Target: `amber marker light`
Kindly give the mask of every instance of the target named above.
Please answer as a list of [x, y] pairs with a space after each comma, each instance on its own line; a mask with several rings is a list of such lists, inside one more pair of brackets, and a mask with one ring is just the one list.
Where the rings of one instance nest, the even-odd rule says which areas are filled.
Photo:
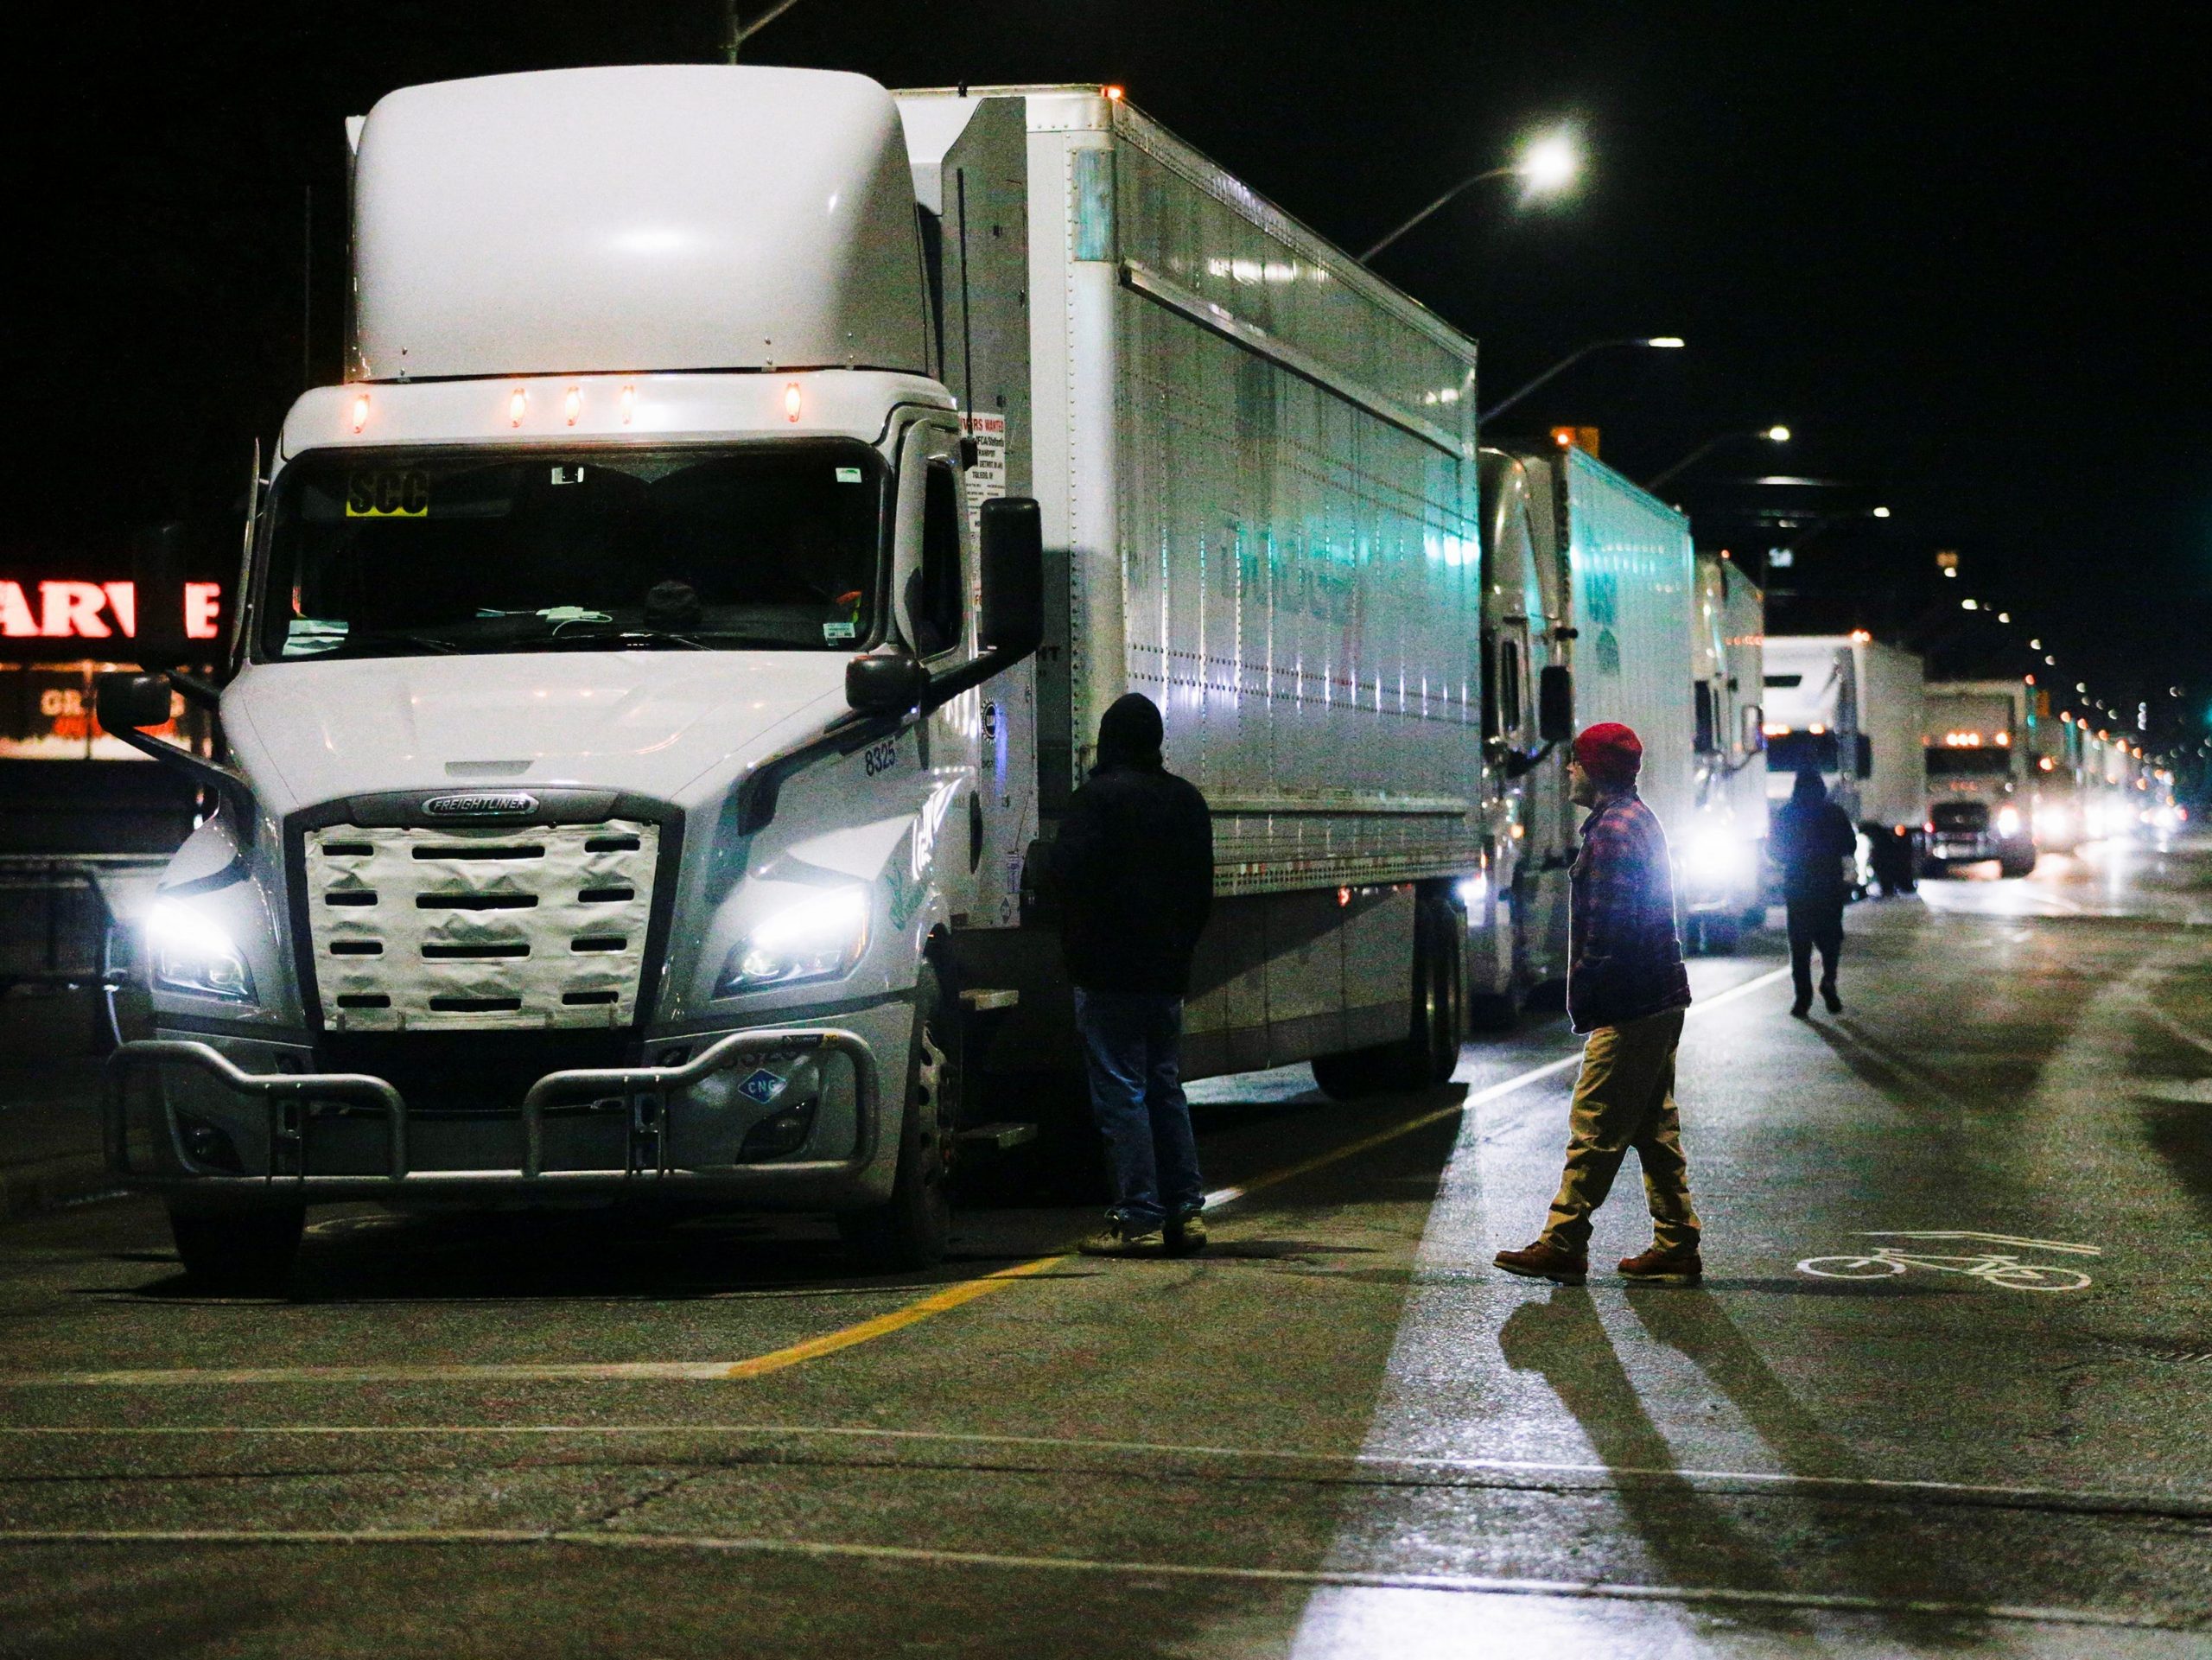
[[567, 391], [564, 401], [564, 412], [567, 425], [573, 427], [577, 423], [582, 406], [582, 399], [580, 388], [572, 387]]
[[791, 383], [785, 388], [784, 404], [787, 421], [795, 424], [800, 420], [802, 407], [801, 390], [798, 383]]
[[509, 405], [509, 415], [512, 426], [518, 428], [522, 423], [526, 408], [526, 393], [523, 387], [516, 387], [512, 392]]
[[370, 411], [371, 401], [367, 393], [359, 393], [353, 398], [352, 407], [351, 428], [353, 433], [359, 434], [364, 429]]

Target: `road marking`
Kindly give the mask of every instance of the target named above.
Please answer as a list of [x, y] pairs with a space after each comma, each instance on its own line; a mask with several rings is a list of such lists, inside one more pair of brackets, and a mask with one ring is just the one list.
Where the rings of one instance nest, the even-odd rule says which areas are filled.
[[0, 1436], [106, 1438], [290, 1437], [310, 1439], [443, 1437], [645, 1439], [699, 1437], [872, 1441], [993, 1449], [1002, 1460], [1009, 1448], [1076, 1454], [1126, 1454], [1160, 1459], [1293, 1466], [1283, 1480], [1347, 1485], [1555, 1487], [1567, 1479], [1588, 1479], [1596, 1490], [1631, 1483], [1683, 1485], [1716, 1493], [1802, 1491], [1808, 1497], [1948, 1506], [2153, 1515], [2185, 1519], [2212, 1519], [2212, 1495], [2166, 1495], [1882, 1478], [1365, 1453], [1349, 1454], [1286, 1449], [851, 1426], [673, 1422], [665, 1424], [195, 1425], [73, 1426], [0, 1425]]
[[1024, 1555], [853, 1542], [607, 1531], [425, 1529], [328, 1530], [124, 1530], [0, 1531], [0, 1544], [245, 1546], [574, 1546], [631, 1550], [767, 1555], [1027, 1572], [1513, 1596], [1718, 1606], [1785, 1607], [2120, 1629], [2196, 1630], [2195, 1622], [2077, 1608], [1687, 1586], [1648, 1586], [1600, 1580], [1560, 1580], [1379, 1571], [1288, 1568]]
[[[133, 1387], [311, 1383], [581, 1381], [729, 1382], [751, 1380], [887, 1335], [999, 1290], [1013, 1281], [1040, 1275], [1068, 1260], [1063, 1250], [965, 1282], [870, 1320], [753, 1358], [739, 1361], [599, 1363], [142, 1370], [0, 1376], [0, 1389], [33, 1387]], [[1216, 1211], [1254, 1194], [1395, 1141], [1579, 1065], [1580, 1053], [1556, 1059], [1387, 1129], [1282, 1169], [1206, 1194], [1205, 1208]], [[1786, 976], [1789, 970], [1777, 968], [1692, 1006], [1691, 1017], [1726, 1005]]]
[[2101, 1256], [2101, 1249], [2093, 1245], [1967, 1231], [1917, 1231], [1879, 1230], [1861, 1231], [1860, 1237], [1947, 1240], [1969, 1240], [2094, 1256]]

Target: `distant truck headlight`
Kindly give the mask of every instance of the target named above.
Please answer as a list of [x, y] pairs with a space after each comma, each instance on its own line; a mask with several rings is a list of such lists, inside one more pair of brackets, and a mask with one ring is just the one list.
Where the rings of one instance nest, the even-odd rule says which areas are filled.
[[2014, 837], [2019, 833], [2022, 823], [2021, 815], [2015, 807], [2006, 806], [2000, 809], [1996, 816], [1995, 825], [1997, 832], [2002, 837]]
[[227, 932], [193, 906], [175, 900], [158, 900], [148, 915], [147, 937], [153, 980], [157, 988], [240, 1002], [252, 1002], [255, 997], [255, 985], [249, 968]]
[[2063, 837], [2071, 831], [2072, 823], [2070, 812], [2063, 806], [2051, 805], [2037, 809], [2035, 818], [2036, 833], [2045, 837]]
[[1749, 868], [1750, 848], [1725, 830], [1714, 828], [1694, 831], [1688, 842], [1686, 862], [1691, 875], [1708, 881], [1721, 881]]
[[806, 982], [841, 977], [852, 972], [864, 953], [868, 938], [869, 905], [866, 889], [852, 886], [799, 901], [755, 925], [730, 952], [715, 990], [718, 996]]

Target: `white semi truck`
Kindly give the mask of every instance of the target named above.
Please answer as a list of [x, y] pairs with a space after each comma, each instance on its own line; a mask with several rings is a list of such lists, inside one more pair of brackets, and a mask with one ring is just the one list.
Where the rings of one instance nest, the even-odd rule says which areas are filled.
[[[308, 392], [287, 417], [251, 527], [234, 651], [224, 683], [144, 673], [102, 686], [111, 730], [167, 718], [172, 689], [218, 709], [230, 760], [216, 765], [135, 735], [222, 798], [170, 866], [147, 939], [158, 1036], [118, 1051], [105, 1110], [111, 1167], [167, 1199], [184, 1262], [207, 1280], [266, 1279], [288, 1265], [310, 1200], [474, 1205], [642, 1199], [832, 1213], [869, 1260], [910, 1265], [941, 1251], [956, 1149], [1020, 1140], [1042, 1116], [1020, 1080], [1074, 1060], [1055, 934], [1027, 876], [1087, 766], [1099, 711], [1130, 688], [1163, 706], [1170, 764], [1203, 786], [1216, 812], [1217, 914], [1202, 945], [1185, 1054], [1191, 1076], [1306, 1059], [1337, 1092], [1442, 1079], [1456, 1062], [1468, 964], [1496, 960], [1500, 832], [1486, 752], [1472, 344], [1100, 87], [893, 94], [850, 74], [683, 66], [526, 73], [399, 90], [354, 124], [354, 353], [347, 382]], [[1507, 726], [1527, 748], [1564, 735], [1569, 688], [1531, 657]], [[140, 576], [143, 618], [179, 579], [156, 545]], [[1683, 733], [1646, 732], [1667, 768], [1688, 757]], [[1594, 631], [1630, 639], [1642, 623], [1618, 611]], [[149, 626], [143, 661], [181, 663]]]
[[1742, 927], [1760, 925], [1764, 918], [1764, 862], [1770, 811], [1764, 729], [1764, 599], [1762, 591], [1727, 555], [1699, 555], [1692, 651], [1696, 812], [1681, 839], [1686, 907], [1692, 942], [1719, 951], [1732, 949]]
[[[1701, 747], [1700, 668], [1725, 683], [1719, 666], [1698, 656], [1696, 563], [1687, 519], [1580, 448], [1483, 452], [1486, 586], [1485, 654], [1505, 667], [1493, 681], [1503, 731], [1491, 736], [1492, 798], [1501, 803], [1489, 900], [1503, 921], [1491, 937], [1496, 954], [1470, 957], [1470, 987], [1497, 1007], [1564, 977], [1567, 961], [1568, 880], [1581, 814], [1567, 801], [1563, 759], [1535, 747], [1540, 726], [1553, 732], [1606, 720], [1631, 725], [1645, 747], [1639, 788], [1668, 830], [1688, 932], [1724, 950], [1758, 897], [1725, 859], [1713, 871], [1707, 836], [1750, 834], [1751, 817], [1736, 817], [1724, 786], [1712, 788], [1717, 752]], [[1532, 680], [1550, 714], [1511, 701]]]
[[1770, 636], [1766, 639], [1763, 670], [1768, 787], [1774, 804], [1788, 798], [1799, 772], [1815, 771], [1861, 832], [1861, 884], [1878, 879], [1892, 889], [1910, 885], [1928, 818], [1929, 784], [1921, 741], [1925, 671], [1919, 658], [1859, 633], [1834, 636]]
[[1933, 682], [1927, 687], [1923, 752], [1931, 795], [1929, 841], [1924, 867], [1929, 874], [1942, 875], [1954, 865], [1996, 860], [2005, 878], [2025, 877], [2037, 864], [2033, 795], [2037, 754], [2032, 688], [2021, 679]]

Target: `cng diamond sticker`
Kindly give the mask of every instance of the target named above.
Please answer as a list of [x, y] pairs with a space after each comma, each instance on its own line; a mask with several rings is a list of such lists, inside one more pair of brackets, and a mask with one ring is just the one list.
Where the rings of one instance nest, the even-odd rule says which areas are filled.
[[781, 1092], [787, 1082], [785, 1078], [764, 1067], [756, 1070], [738, 1084], [739, 1091], [758, 1103], [766, 1105]]

